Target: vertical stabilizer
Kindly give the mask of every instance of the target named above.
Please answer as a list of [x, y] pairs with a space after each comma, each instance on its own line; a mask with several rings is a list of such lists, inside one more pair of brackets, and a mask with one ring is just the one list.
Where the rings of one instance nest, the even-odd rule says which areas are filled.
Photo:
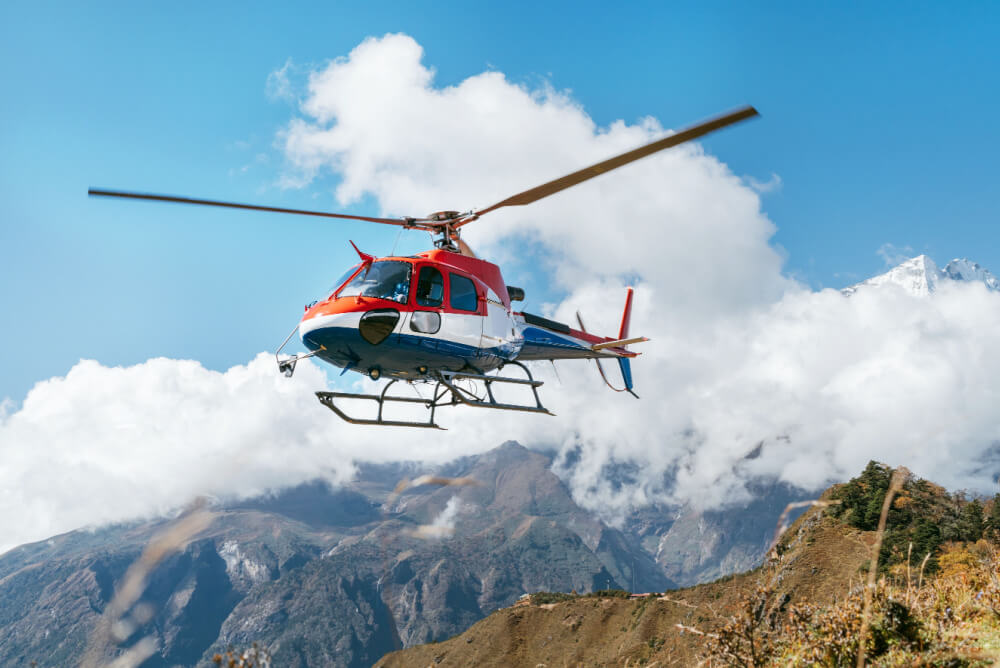
[[633, 297], [634, 291], [632, 287], [627, 287], [626, 297], [626, 301], [618, 337], [619, 340], [627, 339], [630, 322]]
[[624, 389], [635, 397], [639, 398], [637, 394], [633, 391], [633, 383], [630, 365], [630, 359], [628, 358], [619, 357], [617, 361], [618, 361], [623, 380], [625, 386]]

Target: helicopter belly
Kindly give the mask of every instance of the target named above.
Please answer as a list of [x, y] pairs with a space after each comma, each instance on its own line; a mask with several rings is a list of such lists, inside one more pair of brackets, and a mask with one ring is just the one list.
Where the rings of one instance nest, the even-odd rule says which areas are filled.
[[399, 337], [399, 345], [401, 349], [414, 351], [426, 356], [430, 353], [433, 359], [425, 359], [424, 365], [432, 369], [449, 370], [454, 371], [471, 367], [483, 370], [490, 370], [500, 365], [503, 360], [495, 346], [484, 346], [482, 337], [483, 321], [482, 315], [460, 313], [438, 312], [439, 322], [431, 331], [420, 331], [429, 328], [417, 326], [419, 311], [408, 315], [408, 321], [402, 325]]
[[304, 345], [325, 361], [342, 368], [367, 373], [377, 368], [379, 374], [405, 378], [418, 378], [441, 370], [456, 371], [470, 367], [489, 371], [513, 356], [509, 346], [482, 346], [482, 317], [471, 314], [442, 313], [440, 326], [436, 332], [416, 332], [411, 325], [410, 313], [404, 311], [384, 338], [373, 343], [371, 332], [364, 332], [363, 320], [380, 309], [371, 311], [352, 312], [318, 315], [300, 322], [300, 334]]

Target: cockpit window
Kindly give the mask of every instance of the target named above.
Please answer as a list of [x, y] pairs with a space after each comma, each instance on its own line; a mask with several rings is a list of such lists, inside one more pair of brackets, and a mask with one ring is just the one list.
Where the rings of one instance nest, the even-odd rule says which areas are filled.
[[325, 293], [324, 298], [328, 298], [352, 276], [358, 269], [360, 265], [356, 264], [349, 269], [342, 275], [339, 277], [329, 290]]
[[411, 263], [388, 260], [375, 262], [366, 269], [362, 271], [341, 290], [337, 296], [342, 297], [359, 296], [384, 299], [404, 303], [408, 301], [411, 271]]
[[443, 301], [444, 282], [441, 272], [432, 266], [423, 266], [420, 271], [416, 293], [416, 304], [423, 306], [438, 307], [442, 305]]
[[472, 280], [457, 274], [450, 274], [450, 304], [453, 309], [474, 312], [478, 310], [478, 300], [475, 285]]

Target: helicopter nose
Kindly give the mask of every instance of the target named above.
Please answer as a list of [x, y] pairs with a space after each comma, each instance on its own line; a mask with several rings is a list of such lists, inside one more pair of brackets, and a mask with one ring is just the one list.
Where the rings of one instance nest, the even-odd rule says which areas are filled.
[[299, 334], [304, 345], [312, 351], [322, 349], [335, 350], [340, 346], [347, 343], [351, 335], [355, 337], [361, 313], [327, 313], [323, 314], [317, 314], [302, 320], [299, 326]]
[[299, 331], [302, 341], [312, 351], [324, 348], [331, 351], [367, 344], [378, 345], [387, 339], [394, 330], [400, 318], [400, 312], [395, 309], [382, 308], [363, 311], [318, 314], [301, 321]]

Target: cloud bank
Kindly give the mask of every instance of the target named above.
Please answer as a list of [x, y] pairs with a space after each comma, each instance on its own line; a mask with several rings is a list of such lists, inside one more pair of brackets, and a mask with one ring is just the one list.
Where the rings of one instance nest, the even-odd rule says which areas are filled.
[[[65, 377], [38, 384], [18, 411], [0, 415], [0, 520], [11, 544], [90, 524], [161, 512], [198, 494], [245, 495], [321, 476], [337, 483], [352, 476], [352, 461], [424, 458], [438, 461], [489, 449], [508, 439], [561, 452], [556, 464], [579, 502], [613, 519], [631, 507], [657, 501], [711, 506], [743, 499], [748, 482], [765, 476], [812, 489], [855, 474], [873, 457], [952, 487], [991, 492], [1000, 466], [999, 371], [1000, 296], [977, 284], [952, 283], [922, 299], [890, 286], [845, 297], [835, 290], [811, 291], [782, 275], [782, 257], [769, 242], [776, 227], [761, 210], [760, 183], [733, 174], [726, 165], [694, 143], [654, 156], [528, 207], [497, 210], [468, 228], [465, 237], [481, 254], [502, 264], [529, 250], [547, 270], [533, 277], [562, 298], [547, 313], [569, 323], [580, 309], [592, 331], [615, 332], [626, 285], [637, 287], [631, 331], [653, 338], [632, 366], [641, 400], [606, 390], [591, 362], [538, 365], [544, 399], [557, 418], [460, 409], [441, 414], [447, 433], [365, 428], [340, 423], [311, 394], [328, 382], [322, 369], [303, 362], [291, 381], [277, 375], [271, 356], [217, 374], [193, 362], [158, 359], [122, 370], [83, 361]], [[419, 215], [446, 208], [483, 207], [526, 188], [656, 138], [666, 131], [656, 119], [598, 127], [569, 94], [546, 87], [532, 89], [509, 82], [501, 72], [486, 72], [449, 87], [438, 87], [417, 43], [404, 34], [366, 40], [349, 55], [312, 72], [297, 116], [279, 135], [288, 163], [288, 182], [306, 183], [324, 171], [342, 177], [335, 193], [343, 205], [371, 196], [389, 215]]]
[[311, 388], [326, 381], [322, 371], [307, 365], [292, 382], [280, 382], [274, 373], [273, 357], [262, 355], [248, 364], [219, 374], [191, 361], [156, 359], [129, 368], [108, 368], [92, 361], [81, 361], [65, 376], [36, 384], [19, 410], [0, 419], [0, 525], [4, 526], [1, 548], [86, 525], [159, 514], [200, 495], [234, 496], [252, 494], [318, 476], [337, 484], [353, 473], [351, 463], [332, 455], [337, 446], [324, 415], [311, 410]]

